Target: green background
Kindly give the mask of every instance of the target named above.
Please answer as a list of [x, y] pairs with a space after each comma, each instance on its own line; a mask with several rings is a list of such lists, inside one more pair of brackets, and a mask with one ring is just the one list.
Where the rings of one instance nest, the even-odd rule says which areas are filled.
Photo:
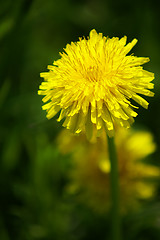
[[[135, 37], [139, 41], [132, 51], [137, 56], [149, 56], [151, 60], [144, 68], [155, 73], [155, 98], [146, 98], [150, 103], [149, 110], [139, 109], [134, 127], [147, 129], [154, 134], [155, 141], [158, 147], [156, 153], [152, 155], [152, 163], [159, 166], [160, 122], [160, 116], [159, 105], [160, 101], [159, 92], [160, 60], [159, 56], [160, 48], [160, 23], [159, 19], [160, 7], [153, 1], [146, 1], [90, 0], [84, 1], [62, 0], [13, 0], [0, 0], [0, 7], [0, 240], [53, 240], [67, 240], [110, 239], [110, 220], [108, 216], [97, 215], [94, 211], [66, 196], [63, 191], [68, 180], [67, 175], [68, 170], [71, 166], [70, 156], [63, 156], [59, 153], [56, 142], [57, 135], [62, 128], [60, 123], [56, 122], [55, 118], [49, 121], [45, 118], [45, 111], [41, 111], [42, 97], [37, 95], [38, 87], [42, 80], [39, 76], [40, 72], [46, 71], [46, 67], [59, 57], [59, 53], [70, 41], [77, 41], [79, 36], [88, 36], [90, 30], [94, 28], [105, 35], [111, 37], [115, 36], [122, 37], [126, 34], [129, 42]], [[139, 240], [160, 239], [160, 189], [155, 198], [144, 210], [134, 214], [129, 214], [123, 218], [123, 239], [132, 240]]]

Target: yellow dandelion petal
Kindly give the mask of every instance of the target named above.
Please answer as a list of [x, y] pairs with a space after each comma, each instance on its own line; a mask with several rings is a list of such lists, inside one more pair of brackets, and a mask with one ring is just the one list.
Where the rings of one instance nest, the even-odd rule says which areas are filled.
[[149, 90], [155, 86], [151, 82], [154, 78], [154, 74], [144, 70], [141, 65], [149, 61], [149, 57], [137, 57], [133, 55], [127, 55], [138, 41], [134, 39], [126, 45], [127, 39], [126, 35], [120, 39], [117, 37], [109, 38], [104, 37], [101, 33], [97, 33], [94, 28], [90, 33], [88, 39], [83, 38], [79, 38], [79, 41], [66, 45], [64, 52], [60, 53], [61, 58], [53, 62], [53, 65], [48, 66], [49, 72], [41, 73], [40, 76], [44, 79], [39, 88], [38, 95], [44, 95], [43, 100], [44, 104], [43, 109], [47, 111], [47, 118], [52, 118], [60, 111], [58, 121], [65, 120], [63, 125], [73, 132], [77, 132], [86, 131], [87, 136], [91, 138], [93, 134], [93, 129], [98, 132], [105, 127], [109, 135], [113, 136], [115, 123], [128, 129], [133, 121], [133, 117], [137, 117], [137, 113], [131, 108], [137, 108], [131, 104], [131, 98], [144, 108], [148, 108], [148, 102], [139, 95], [152, 96], [155, 94]]

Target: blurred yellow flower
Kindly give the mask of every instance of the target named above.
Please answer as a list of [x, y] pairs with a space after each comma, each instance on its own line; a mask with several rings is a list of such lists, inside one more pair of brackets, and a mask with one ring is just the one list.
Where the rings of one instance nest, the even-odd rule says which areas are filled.
[[146, 109], [149, 103], [138, 94], [149, 96], [155, 95], [149, 89], [153, 89], [154, 85], [150, 82], [154, 79], [154, 74], [144, 70], [140, 65], [149, 61], [149, 57], [137, 57], [132, 55], [126, 56], [137, 42], [136, 38], [126, 45], [127, 37], [125, 36], [120, 39], [117, 37], [109, 38], [104, 37], [101, 32], [98, 34], [94, 29], [90, 33], [88, 39], [79, 38], [79, 41], [67, 45], [59, 60], [53, 62], [53, 65], [48, 66], [49, 72], [41, 73], [41, 75], [44, 79], [37, 94], [44, 95], [43, 102], [47, 103], [42, 108], [47, 111], [47, 118], [50, 119], [60, 111], [58, 122], [65, 118], [63, 125], [65, 127], [74, 133], [86, 132], [87, 138], [92, 139], [93, 129], [96, 129], [96, 132], [101, 132], [105, 126], [109, 136], [113, 136], [115, 123], [128, 129], [133, 121], [133, 117], [137, 117], [137, 113], [133, 110], [133, 106], [129, 100], [132, 99]]
[[[67, 191], [70, 193], [77, 194], [79, 199], [100, 212], [103, 212], [108, 210], [110, 206], [110, 175], [109, 177], [110, 169], [110, 162], [108, 158], [108, 154], [105, 132], [98, 138], [96, 143], [91, 143], [87, 141], [84, 134], [78, 137], [76, 137], [65, 130], [60, 133], [58, 140], [58, 146], [62, 154], [72, 153], [73, 163], [73, 168], [70, 172], [70, 183], [67, 187]], [[123, 128], [118, 128], [115, 137], [115, 141], [117, 150], [119, 169], [120, 193], [120, 201], [121, 211], [124, 212], [128, 210], [135, 210], [140, 204], [140, 200], [150, 198], [154, 196], [156, 188], [155, 181], [150, 181], [156, 178], [160, 177], [160, 169], [157, 167], [150, 164], [147, 164], [142, 160], [150, 154], [154, 152], [156, 147], [153, 141], [153, 136], [148, 131], [140, 131], [126, 130]]]

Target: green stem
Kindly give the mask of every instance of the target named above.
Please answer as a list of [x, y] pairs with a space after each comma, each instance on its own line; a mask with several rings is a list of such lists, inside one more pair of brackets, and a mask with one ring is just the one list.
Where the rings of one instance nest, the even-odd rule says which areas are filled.
[[110, 176], [110, 180], [111, 196], [112, 210], [111, 208], [112, 220], [112, 240], [119, 240], [121, 239], [121, 235], [120, 230], [121, 232], [120, 225], [120, 220], [119, 201], [119, 185], [118, 166], [118, 162], [117, 158], [116, 149], [114, 142], [114, 138], [107, 137], [108, 139], [108, 147], [110, 163], [111, 167]]

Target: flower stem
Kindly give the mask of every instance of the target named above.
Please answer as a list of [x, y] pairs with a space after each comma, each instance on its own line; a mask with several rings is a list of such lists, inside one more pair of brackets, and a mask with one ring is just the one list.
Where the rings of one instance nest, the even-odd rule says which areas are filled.
[[112, 206], [111, 210], [112, 218], [112, 230], [111, 235], [112, 233], [111, 239], [114, 240], [120, 240], [121, 238], [120, 220], [119, 201], [119, 186], [118, 167], [118, 163], [116, 149], [114, 142], [114, 138], [110, 138], [107, 134], [108, 140], [108, 147], [110, 163], [111, 167], [110, 176], [110, 180], [111, 196], [111, 200]]

